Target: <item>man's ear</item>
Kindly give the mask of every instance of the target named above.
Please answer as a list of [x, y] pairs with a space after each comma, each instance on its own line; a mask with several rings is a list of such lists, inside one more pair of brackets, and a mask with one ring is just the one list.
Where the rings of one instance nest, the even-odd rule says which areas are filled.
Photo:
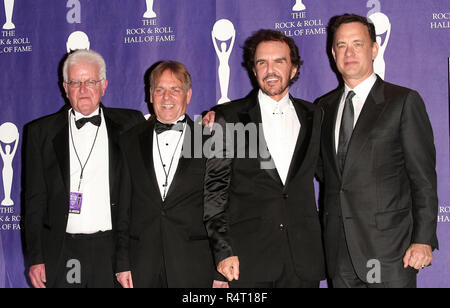
[[190, 88], [187, 92], [187, 104], [189, 104], [191, 100], [192, 96], [192, 88]]

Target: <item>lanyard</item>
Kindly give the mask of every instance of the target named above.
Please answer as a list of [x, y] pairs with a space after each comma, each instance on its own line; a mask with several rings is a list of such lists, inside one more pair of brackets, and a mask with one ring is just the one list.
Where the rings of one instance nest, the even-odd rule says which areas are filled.
[[[162, 196], [163, 201], [165, 200], [167, 191], [168, 184], [168, 180], [170, 172], [174, 158], [176, 152], [179, 145], [181, 139], [183, 135], [183, 132], [181, 132], [181, 133], [174, 151], [171, 159], [168, 171], [166, 172], [163, 161], [160, 149], [159, 142], [158, 134], [156, 134], [157, 145], [158, 151], [160, 157], [161, 165], [162, 165], [165, 176], [165, 184], [162, 186], [164, 187], [163, 198]], [[183, 126], [183, 130], [184, 132], [184, 128]]]
[[[100, 125], [98, 126], [92, 146], [88, 156], [83, 166], [83, 164], [82, 164], [75, 145], [72, 130], [72, 126], [70, 122], [69, 127], [71, 137], [72, 145], [81, 168], [80, 178], [77, 191], [80, 192], [81, 183], [82, 181], [85, 168], [90, 158], [97, 139], [98, 134], [100, 127]], [[101, 115], [101, 107], [99, 110], [99, 115]], [[71, 113], [72, 114], [74, 114], [73, 109]]]

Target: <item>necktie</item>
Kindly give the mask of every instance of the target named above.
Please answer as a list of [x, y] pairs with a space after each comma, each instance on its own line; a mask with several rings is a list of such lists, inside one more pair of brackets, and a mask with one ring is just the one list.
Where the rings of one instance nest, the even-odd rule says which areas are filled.
[[77, 128], [77, 129], [81, 129], [85, 124], [89, 122], [96, 126], [100, 126], [101, 122], [101, 118], [100, 115], [96, 115], [88, 118], [82, 118], [74, 122]]
[[160, 134], [164, 132], [169, 130], [180, 131], [182, 132], [184, 128], [183, 123], [186, 122], [186, 118], [185, 118], [182, 120], [177, 121], [175, 124], [169, 124], [163, 123], [157, 120], [155, 124], [155, 132], [158, 134]]
[[354, 91], [350, 91], [347, 95], [345, 102], [340, 129], [339, 136], [338, 150], [337, 155], [339, 163], [341, 174], [344, 168], [348, 146], [352, 133], [353, 129], [354, 119], [354, 109], [352, 99], [355, 95]]

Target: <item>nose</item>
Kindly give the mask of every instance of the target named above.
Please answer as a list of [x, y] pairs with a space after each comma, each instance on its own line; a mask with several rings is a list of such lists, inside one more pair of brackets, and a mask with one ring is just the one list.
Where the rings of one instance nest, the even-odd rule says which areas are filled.
[[166, 100], [169, 99], [170, 94], [170, 90], [166, 90], [168, 89], [164, 90], [163, 94], [163, 98]]
[[86, 92], [87, 88], [85, 84], [82, 82], [80, 85], [79, 91], [82, 93]]
[[354, 54], [354, 50], [353, 46], [348, 46], [345, 51], [345, 56], [352, 56]]
[[272, 73], [274, 71], [273, 66], [274, 68], [274, 63], [272, 61], [268, 61], [267, 66], [267, 73]]

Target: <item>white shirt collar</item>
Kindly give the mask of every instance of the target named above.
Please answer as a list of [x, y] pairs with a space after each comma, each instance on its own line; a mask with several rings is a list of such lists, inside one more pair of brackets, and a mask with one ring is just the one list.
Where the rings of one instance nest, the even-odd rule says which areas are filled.
[[[179, 121], [183, 121], [185, 117], [185, 114], [184, 114], [175, 121], [171, 123], [168, 124], [175, 124]], [[157, 118], [156, 117], [157, 121], [158, 121], [162, 123], [165, 123], [161, 121]]]
[[280, 110], [283, 111], [290, 107], [290, 97], [288, 92], [280, 101], [276, 101], [266, 94], [260, 89], [258, 93], [258, 98], [260, 105], [261, 109], [262, 109], [268, 112], [273, 113]]
[[70, 112], [74, 111], [73, 112], [75, 115], [75, 121], [80, 119], [83, 118], [88, 118], [99, 114], [100, 107], [98, 107], [94, 112], [89, 115], [86, 116], [76, 111], [72, 108], [68, 111]]
[[348, 92], [350, 91], [354, 91], [357, 97], [363, 102], [365, 102], [371, 90], [377, 79], [377, 76], [373, 72], [372, 75], [371, 75], [361, 83], [353, 89], [351, 89], [346, 83], [345, 85], [345, 89], [344, 98], [347, 97]]

